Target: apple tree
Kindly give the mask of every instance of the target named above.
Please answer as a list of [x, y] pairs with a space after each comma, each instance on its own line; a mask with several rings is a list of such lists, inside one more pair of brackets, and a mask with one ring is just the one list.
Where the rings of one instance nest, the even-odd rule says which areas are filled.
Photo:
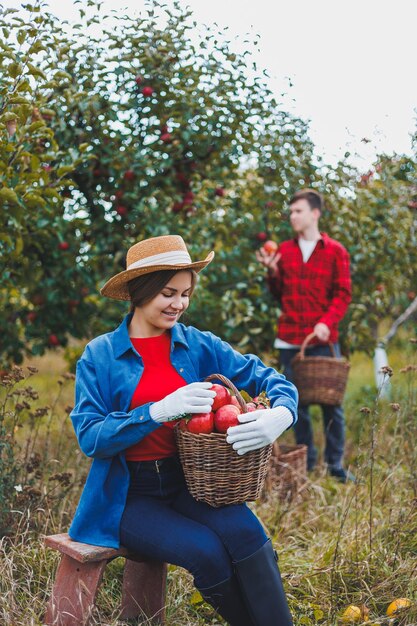
[[79, 248], [75, 222], [66, 220], [64, 199], [71, 181], [69, 175], [87, 159], [82, 148], [72, 142], [70, 147], [59, 142], [53, 128], [53, 120], [56, 114], [48, 105], [49, 94], [67, 84], [71, 77], [48, 61], [50, 47], [57, 45], [37, 6], [27, 8], [25, 17], [16, 9], [0, 10], [0, 61], [2, 68], [2, 81], [0, 85], [0, 271], [1, 275], [0, 306], [1, 362], [20, 361], [24, 352], [41, 353], [46, 347], [65, 343], [67, 334], [82, 336], [86, 333], [85, 316], [91, 312], [89, 305], [82, 306], [83, 314], [75, 316], [71, 314], [80, 297], [80, 290], [85, 283], [85, 270], [76, 263]]

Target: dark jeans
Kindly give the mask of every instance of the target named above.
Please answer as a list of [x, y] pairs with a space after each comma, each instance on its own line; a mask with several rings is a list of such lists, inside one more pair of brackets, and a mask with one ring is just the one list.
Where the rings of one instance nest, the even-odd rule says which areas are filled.
[[[330, 468], [338, 469], [342, 467], [345, 439], [345, 420], [342, 406], [320, 405], [322, 410], [324, 431], [325, 435], [325, 444], [324, 459]], [[294, 426], [295, 436], [297, 444], [304, 444], [308, 446], [308, 455], [307, 462], [309, 470], [313, 469], [317, 461], [317, 450], [314, 444], [312, 424], [308, 405], [299, 405], [298, 410], [298, 420]], [[299, 349], [280, 349], [280, 363], [283, 368], [283, 372], [287, 379], [293, 382], [293, 375], [291, 366], [291, 362], [294, 357], [299, 351]], [[317, 345], [306, 349], [306, 356], [330, 356], [331, 352], [328, 345]], [[340, 348], [339, 344], [334, 344], [336, 355], [340, 357]]]
[[195, 586], [201, 589], [212, 587], [230, 578], [233, 572], [232, 562], [250, 556], [266, 543], [267, 537], [259, 520], [245, 504], [231, 505], [215, 508], [205, 503], [196, 501], [190, 494], [186, 486], [181, 466], [177, 458], [167, 460], [156, 470], [154, 462], [128, 462], [131, 479], [127, 500], [121, 522], [120, 535], [120, 542], [132, 551], [136, 551], [158, 560], [181, 566], [189, 571], [194, 577]]

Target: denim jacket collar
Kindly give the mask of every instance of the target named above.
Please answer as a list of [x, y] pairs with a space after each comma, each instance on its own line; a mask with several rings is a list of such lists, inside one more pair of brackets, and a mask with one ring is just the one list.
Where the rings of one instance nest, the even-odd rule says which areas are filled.
[[[116, 359], [119, 358], [129, 350], [134, 350], [130, 338], [128, 328], [133, 315], [131, 311], [124, 319], [117, 329], [113, 332], [112, 341], [114, 355]], [[180, 324], [176, 323], [171, 330], [171, 345], [178, 342], [188, 349], [189, 347], [186, 341], [182, 327]]]

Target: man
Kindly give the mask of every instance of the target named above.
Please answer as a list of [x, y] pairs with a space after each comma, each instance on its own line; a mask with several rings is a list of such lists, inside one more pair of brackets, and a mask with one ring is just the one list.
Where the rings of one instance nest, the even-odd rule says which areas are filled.
[[[319, 193], [310, 189], [304, 189], [297, 192], [289, 201], [290, 221], [295, 234], [294, 239], [282, 242], [275, 253], [269, 254], [262, 249], [257, 252], [257, 259], [268, 269], [267, 280], [270, 291], [280, 302], [282, 313], [278, 321], [277, 336], [274, 346], [280, 350], [280, 361], [287, 379], [292, 380], [291, 361], [298, 352], [305, 337], [314, 331], [316, 337], [305, 351], [307, 356], [327, 356], [331, 354], [328, 342], [334, 343], [336, 355], [341, 356], [338, 341], [338, 324], [345, 314], [351, 299], [351, 287], [348, 252], [341, 244], [319, 231], [319, 223], [324, 201]], [[345, 421], [342, 406], [322, 405], [326, 444], [324, 455], [330, 474], [342, 482], [354, 479], [353, 475], [342, 467], [345, 439]], [[317, 462], [317, 452], [313, 439], [313, 431], [308, 406], [299, 406], [297, 422], [294, 427], [297, 444], [308, 445], [308, 470], [312, 470]]]

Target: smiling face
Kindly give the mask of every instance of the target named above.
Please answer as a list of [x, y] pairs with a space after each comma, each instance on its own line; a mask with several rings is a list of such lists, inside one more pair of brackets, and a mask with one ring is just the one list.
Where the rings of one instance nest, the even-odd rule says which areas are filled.
[[135, 336], [148, 337], [160, 335], [166, 331], [171, 329], [188, 307], [190, 297], [193, 287], [192, 275], [189, 271], [186, 270], [175, 273], [157, 295], [149, 301], [135, 308], [134, 319], [132, 319], [135, 329]]

